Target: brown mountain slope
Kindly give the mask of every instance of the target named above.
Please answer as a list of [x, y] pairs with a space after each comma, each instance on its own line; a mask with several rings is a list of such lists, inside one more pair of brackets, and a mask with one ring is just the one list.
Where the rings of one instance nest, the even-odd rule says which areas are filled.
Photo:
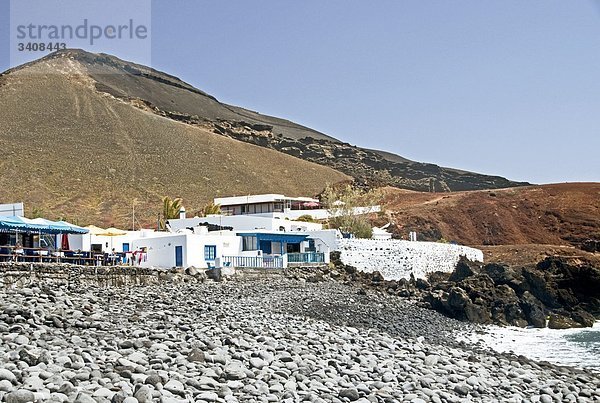
[[136, 216], [141, 223], [155, 223], [160, 207], [160, 198], [165, 195], [183, 197], [187, 211], [194, 211], [217, 195], [281, 192], [291, 195], [311, 195], [320, 192], [326, 184], [347, 180], [347, 176], [331, 169], [277, 152], [220, 136], [199, 128], [177, 122], [139, 108], [96, 89], [96, 83], [84, 64], [69, 58], [47, 58], [0, 76], [0, 138], [3, 154], [0, 164], [0, 201], [24, 201], [28, 209], [41, 209], [48, 218], [66, 217], [82, 224], [92, 223], [107, 225], [131, 226], [132, 202], [137, 199]]
[[600, 183], [574, 183], [524, 187], [490, 191], [456, 192], [446, 194], [414, 192], [388, 188], [386, 192], [387, 217], [395, 223], [394, 230], [397, 235], [406, 237], [409, 231], [417, 231], [420, 239], [435, 240], [442, 238], [472, 245], [541, 244], [566, 245], [579, 245], [586, 239], [600, 239]]
[[[411, 161], [388, 152], [366, 149], [350, 145], [317, 131], [284, 119], [268, 116], [246, 109], [220, 102], [214, 97], [186, 83], [178, 78], [151, 68], [119, 59], [111, 55], [90, 53], [80, 50], [64, 50], [49, 55], [42, 60], [66, 58], [85, 66], [89, 75], [93, 78], [96, 90], [141, 107], [160, 115], [225, 136], [263, 147], [273, 149], [311, 162], [330, 167], [353, 177], [358, 185], [366, 187], [392, 186], [409, 189], [429, 191], [472, 190], [511, 187], [528, 184], [521, 182], [515, 182], [499, 176], [486, 175], [438, 166], [434, 164]], [[371, 133], [363, 133], [368, 137]]]

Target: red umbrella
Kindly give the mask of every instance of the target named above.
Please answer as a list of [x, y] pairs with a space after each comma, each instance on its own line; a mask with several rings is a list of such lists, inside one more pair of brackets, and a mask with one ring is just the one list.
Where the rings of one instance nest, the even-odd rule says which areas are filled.
[[68, 234], [62, 234], [61, 247], [62, 250], [68, 250], [70, 249], [69, 244]]

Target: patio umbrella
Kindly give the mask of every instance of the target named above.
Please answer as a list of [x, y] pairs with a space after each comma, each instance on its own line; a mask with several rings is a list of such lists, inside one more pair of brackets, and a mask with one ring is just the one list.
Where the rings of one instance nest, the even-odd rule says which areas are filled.
[[104, 237], [105, 236], [117, 236], [126, 235], [127, 233], [127, 231], [122, 230], [112, 227], [105, 229]]
[[64, 233], [62, 235], [61, 245], [61, 249], [64, 250], [70, 250], [70, 248], [68, 234]]
[[105, 236], [107, 231], [107, 230], [101, 228], [93, 225], [88, 225], [90, 226], [85, 227], [89, 232], [90, 235]]
[[113, 237], [118, 236], [126, 235], [128, 231], [121, 230], [114, 227], [110, 227], [105, 230], [106, 232], [102, 235], [106, 236], [111, 237], [111, 252], [113, 248]]

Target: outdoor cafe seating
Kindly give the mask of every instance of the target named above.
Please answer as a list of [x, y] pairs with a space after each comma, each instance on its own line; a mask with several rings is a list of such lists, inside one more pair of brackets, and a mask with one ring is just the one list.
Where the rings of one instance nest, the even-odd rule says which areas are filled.
[[[52, 221], [41, 218], [33, 219], [16, 216], [0, 216], [0, 262], [51, 263], [69, 263], [79, 265], [118, 265], [128, 260], [126, 253], [117, 252], [113, 250], [109, 253], [103, 252], [101, 248], [88, 251], [78, 250], [73, 250], [69, 247], [68, 234], [85, 234], [90, 233], [89, 227], [85, 228], [63, 221]], [[63, 241], [57, 241], [57, 245], [44, 245], [41, 241], [42, 237], [48, 235], [54, 235]], [[116, 234], [118, 230], [113, 228], [111, 234]]]
[[65, 250], [60, 249], [54, 250], [43, 248], [31, 248], [19, 247], [8, 245], [0, 246], [0, 262], [43, 263], [69, 263], [77, 265], [90, 265], [94, 266], [115, 265], [120, 265], [125, 259], [125, 253], [96, 253], [91, 251]]

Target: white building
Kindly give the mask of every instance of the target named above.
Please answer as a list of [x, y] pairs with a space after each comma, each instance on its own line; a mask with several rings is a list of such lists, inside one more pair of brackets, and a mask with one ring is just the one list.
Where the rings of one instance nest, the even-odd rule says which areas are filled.
[[153, 230], [147, 229], [136, 231], [121, 231], [117, 234], [108, 236], [108, 235], [95, 234], [91, 231], [87, 234], [72, 234], [68, 236], [70, 249], [74, 250], [93, 251], [99, 253], [111, 253], [113, 249], [118, 253], [126, 253], [133, 250], [132, 245], [132, 240], [143, 236], [148, 237], [158, 233]]
[[261, 230], [247, 231], [208, 231], [206, 227], [201, 226], [174, 232], [161, 232], [149, 233], [132, 241], [134, 264], [143, 267], [188, 267], [192, 266], [200, 268], [223, 267], [239, 268], [244, 267], [269, 268], [283, 268], [293, 265], [329, 264], [329, 248], [326, 243], [318, 239], [311, 239], [308, 234], [299, 232], [291, 233]]
[[[323, 220], [331, 217], [330, 212], [322, 206], [318, 199], [306, 197], [291, 197], [278, 194], [263, 194], [259, 195], [238, 196], [217, 198], [214, 199], [214, 205], [220, 205], [223, 215], [230, 216], [250, 215], [295, 220], [302, 216], [308, 215], [316, 220]], [[368, 207], [358, 207], [354, 209], [354, 215], [365, 214], [382, 211], [380, 206], [370, 206]]]
[[260, 195], [237, 196], [217, 198], [214, 199], [214, 205], [220, 205], [224, 215], [260, 215], [268, 217], [276, 217], [293, 219], [305, 214], [309, 214], [314, 218], [326, 218], [326, 216], [322, 217], [317, 217], [322, 211], [320, 203], [318, 199], [306, 197], [290, 197], [278, 194], [264, 194]]
[[193, 267], [204, 268], [215, 267], [219, 263], [218, 259], [228, 255], [237, 256], [241, 249], [242, 238], [230, 231], [220, 231], [213, 233], [194, 233], [190, 231], [183, 231], [178, 233], [158, 232], [143, 234], [139, 238], [132, 240], [132, 255], [135, 265], [143, 267], [160, 267], [164, 268], [179, 267]]
[[24, 206], [23, 202], [17, 202], [19, 203], [1, 204], [0, 205], [0, 216], [24, 216]]
[[258, 215], [212, 215], [205, 217], [200, 217], [173, 219], [168, 220], [167, 223], [172, 231], [195, 227], [204, 224], [208, 224], [212, 226], [229, 227], [238, 230], [260, 230], [290, 232], [305, 231], [312, 231], [321, 230], [323, 225], [319, 223], [296, 221], [281, 218]]

